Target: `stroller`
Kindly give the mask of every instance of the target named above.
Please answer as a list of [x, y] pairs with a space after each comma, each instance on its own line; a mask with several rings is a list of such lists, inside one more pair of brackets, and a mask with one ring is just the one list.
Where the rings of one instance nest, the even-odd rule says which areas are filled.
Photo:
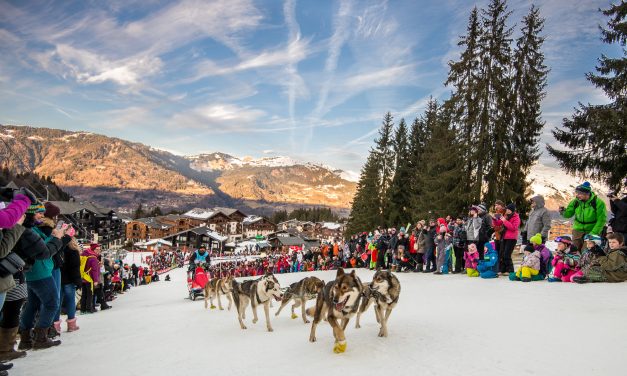
[[188, 280], [187, 278], [189, 295], [190, 300], [195, 301], [198, 296], [204, 296], [204, 288], [208, 281], [208, 277], [203, 267], [197, 266], [193, 273], [190, 270], [188, 273]]

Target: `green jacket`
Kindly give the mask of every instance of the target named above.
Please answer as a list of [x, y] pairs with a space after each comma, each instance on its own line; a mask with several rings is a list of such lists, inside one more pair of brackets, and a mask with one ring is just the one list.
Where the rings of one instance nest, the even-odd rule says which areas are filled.
[[626, 254], [627, 250], [625, 247], [617, 250], [610, 250], [607, 256], [601, 256], [595, 261], [596, 265], [591, 266], [589, 270], [584, 273], [585, 276], [591, 280], [597, 282], [620, 282], [627, 281], [627, 258]]
[[599, 198], [593, 193], [589, 199], [584, 202], [577, 199], [576, 198], [571, 201], [563, 213], [563, 218], [570, 218], [574, 216], [574, 222], [573, 229], [587, 234], [600, 235], [606, 223], [607, 215], [606, 206], [603, 200]]

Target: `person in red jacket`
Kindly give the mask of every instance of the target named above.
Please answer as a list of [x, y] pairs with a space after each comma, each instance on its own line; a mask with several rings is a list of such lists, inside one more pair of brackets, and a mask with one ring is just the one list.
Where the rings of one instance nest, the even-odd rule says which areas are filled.
[[510, 272], [514, 272], [514, 268], [512, 258], [512, 253], [516, 245], [519, 233], [520, 221], [519, 213], [517, 213], [515, 204], [511, 203], [506, 206], [505, 215], [500, 219], [504, 228], [504, 233], [502, 237], [502, 243], [499, 251], [499, 272], [508, 276]]

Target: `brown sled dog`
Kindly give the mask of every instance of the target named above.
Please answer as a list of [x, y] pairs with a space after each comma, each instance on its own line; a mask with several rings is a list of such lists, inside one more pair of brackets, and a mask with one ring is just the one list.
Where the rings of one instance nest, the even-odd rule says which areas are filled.
[[346, 348], [346, 340], [344, 332], [348, 324], [350, 318], [358, 311], [362, 292], [362, 283], [353, 270], [350, 274], [346, 274], [342, 268], [338, 268], [336, 279], [326, 284], [322, 292], [318, 294], [315, 307], [307, 308], [307, 313], [314, 318], [312, 324], [309, 341], [316, 342], [316, 328], [319, 322], [326, 316], [327, 320], [332, 327], [335, 340], [335, 344], [333, 350], [336, 353], [343, 353]]
[[398, 301], [401, 289], [400, 283], [395, 275], [388, 271], [383, 271], [378, 268], [371, 283], [364, 284], [363, 289], [363, 296], [360, 308], [356, 317], [356, 328], [360, 328], [360, 317], [369, 307], [373, 302], [375, 305], [375, 314], [377, 321], [381, 326], [378, 337], [387, 337], [388, 333], [387, 326], [388, 319], [393, 309], [396, 305]]
[[232, 305], [232, 299], [231, 295], [232, 289], [232, 282], [233, 278], [229, 275], [225, 276], [227, 277], [211, 279], [205, 286], [204, 293], [205, 309], [208, 308], [208, 302], [209, 300], [211, 310], [216, 308], [213, 303], [213, 297], [217, 298], [218, 306], [220, 310], [224, 310], [221, 303], [220, 295], [225, 295], [229, 302], [227, 310], [230, 310]]
[[316, 277], [310, 276], [312, 277], [307, 277], [300, 281], [290, 285], [284, 295], [280, 306], [275, 315], [278, 316], [283, 308], [293, 299], [295, 303], [291, 306], [292, 316], [291, 314], [292, 319], [296, 319], [298, 316], [294, 313], [295, 308], [300, 306], [302, 310], [302, 318], [305, 324], [311, 322], [307, 319], [305, 310], [306, 301], [309, 300], [315, 299], [317, 295], [324, 287], [324, 281], [323, 281]]
[[253, 313], [253, 323], [258, 322], [257, 310], [257, 306], [263, 305], [266, 320], [267, 330], [271, 332], [273, 331], [270, 321], [269, 309], [271, 300], [273, 298], [278, 301], [282, 300], [283, 296], [279, 282], [273, 274], [269, 273], [255, 280], [247, 280], [241, 283], [234, 280], [232, 282], [232, 293], [234, 302], [237, 309], [238, 316], [238, 320], [242, 329], [247, 329], [243, 322], [245, 315], [245, 310], [250, 302]]

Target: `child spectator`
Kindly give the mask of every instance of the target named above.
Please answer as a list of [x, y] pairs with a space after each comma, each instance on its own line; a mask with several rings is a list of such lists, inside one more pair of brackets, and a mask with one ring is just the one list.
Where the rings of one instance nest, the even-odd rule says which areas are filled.
[[580, 252], [573, 247], [571, 237], [567, 236], [555, 238], [557, 243], [557, 247], [552, 264], [554, 267], [553, 276], [548, 279], [549, 282], [571, 282], [571, 278], [579, 269]]
[[450, 259], [451, 255], [452, 241], [451, 235], [445, 229], [437, 236], [435, 241], [437, 252], [436, 272], [434, 274], [440, 275], [443, 274], [448, 274], [448, 263]]
[[573, 277], [573, 281], [577, 283], [598, 282], [620, 282], [627, 281], [627, 249], [625, 248], [623, 235], [615, 232], [607, 236], [609, 247], [609, 251], [607, 255], [598, 257], [591, 266], [584, 271], [582, 276], [577, 276]]
[[580, 260], [579, 267], [580, 265], [580, 270], [571, 277], [571, 281], [575, 283], [575, 278], [583, 276], [586, 271], [593, 265], [597, 264], [597, 259], [606, 255], [602, 247], [602, 243], [603, 241], [601, 237], [596, 235], [586, 235], [584, 238], [584, 248]]
[[477, 266], [477, 270], [479, 271], [480, 277], [485, 279], [496, 278], [498, 277], [498, 255], [491, 243], [488, 242], [484, 244], [484, 259], [480, 260]]
[[469, 277], [479, 277], [479, 273], [477, 269], [479, 256], [476, 246], [473, 242], [468, 247], [468, 251], [464, 253], [465, 266], [467, 275]]
[[515, 274], [515, 278], [509, 278], [515, 280], [521, 280], [524, 282], [530, 282], [532, 277], [538, 275], [540, 272], [541, 260], [541, 256], [539, 251], [529, 244], [525, 246], [524, 251], [524, 255], [522, 263], [520, 268]]

